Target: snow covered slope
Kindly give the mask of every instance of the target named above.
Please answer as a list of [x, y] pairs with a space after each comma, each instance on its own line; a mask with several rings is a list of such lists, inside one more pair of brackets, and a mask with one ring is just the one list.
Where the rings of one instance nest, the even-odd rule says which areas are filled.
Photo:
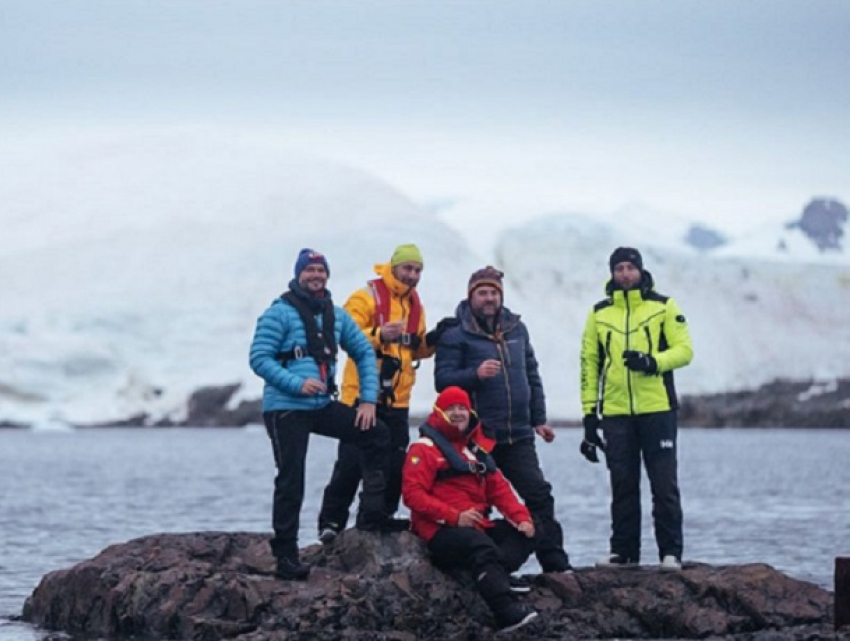
[[[159, 131], [155, 133], [4, 146], [0, 161], [0, 196], [3, 236], [0, 245], [0, 421], [48, 424], [106, 422], [144, 413], [180, 419], [190, 393], [204, 385], [244, 384], [238, 399], [259, 397], [261, 383], [248, 369], [247, 354], [256, 316], [286, 287], [298, 249], [309, 245], [330, 256], [331, 288], [338, 303], [372, 277], [372, 264], [385, 261], [398, 243], [417, 242], [427, 262], [420, 290], [431, 323], [454, 310], [472, 270], [491, 262], [507, 272], [506, 304], [525, 317], [539, 355], [553, 417], [578, 417], [578, 344], [587, 311], [602, 295], [610, 249], [626, 243], [640, 247], [661, 291], [677, 298], [690, 319], [696, 350], [695, 363], [678, 377], [679, 390], [687, 393], [738, 389], [784, 376], [826, 378], [850, 374], [850, 342], [843, 338], [850, 307], [850, 270], [846, 261], [822, 266], [786, 259], [778, 263], [735, 253], [735, 244], [704, 254], [681, 241], [692, 222], [635, 205], [603, 219], [574, 216], [549, 216], [503, 233], [494, 257], [475, 256], [465, 241], [436, 215], [417, 206], [378, 178], [321, 160], [287, 153], [267, 141], [223, 136], [209, 131]], [[425, 362], [414, 395], [413, 410], [425, 411], [433, 399], [431, 365]]]
[[511, 279], [506, 301], [517, 298], [517, 310], [524, 313], [539, 351], [553, 414], [575, 416], [581, 414], [578, 402], [580, 336], [591, 306], [604, 297], [603, 287], [609, 275], [607, 261], [612, 249], [625, 244], [642, 249], [645, 267], [654, 274], [657, 291], [675, 298], [688, 318], [696, 355], [691, 365], [676, 375], [678, 391], [686, 393], [705, 393], [748, 388], [779, 378], [827, 380], [850, 374], [850, 343], [845, 336], [850, 317], [850, 260], [828, 264], [786, 260], [705, 254], [686, 246], [660, 226], [654, 243], [641, 224], [633, 228], [627, 216], [614, 225], [580, 216], [552, 216], [503, 235], [498, 248], [499, 262]]
[[287, 286], [298, 250], [307, 245], [328, 254], [331, 268], [330, 288], [339, 303], [373, 276], [372, 264], [387, 261], [397, 243], [417, 242], [427, 262], [421, 288], [429, 318], [447, 314], [465, 292], [465, 276], [481, 264], [449, 229], [382, 182], [354, 170], [281, 152], [257, 142], [182, 132], [103, 142], [72, 142], [57, 153], [54, 147], [5, 155], [0, 170], [0, 200], [3, 204], [3, 241], [0, 253], [3, 304], [0, 310], [0, 420], [23, 422], [57, 421], [86, 422], [119, 419], [143, 412], [180, 417], [187, 395], [200, 386], [244, 382], [243, 397], [257, 397], [262, 387], [248, 367], [247, 355], [256, 317]]

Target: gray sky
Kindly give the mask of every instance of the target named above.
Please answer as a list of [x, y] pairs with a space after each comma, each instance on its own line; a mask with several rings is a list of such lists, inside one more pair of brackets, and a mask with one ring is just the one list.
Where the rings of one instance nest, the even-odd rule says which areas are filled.
[[850, 4], [841, 0], [683, 0], [431, 1], [271, 2], [196, 0], [3, 0], [0, 13], [0, 134], [24, 137], [71, 129], [201, 125], [231, 130], [263, 132], [284, 144], [371, 170], [420, 202], [461, 201], [453, 215], [475, 222], [487, 214], [507, 221], [553, 211], [603, 212], [634, 202], [740, 227], [742, 218], [796, 215], [811, 196], [828, 195], [850, 200]]

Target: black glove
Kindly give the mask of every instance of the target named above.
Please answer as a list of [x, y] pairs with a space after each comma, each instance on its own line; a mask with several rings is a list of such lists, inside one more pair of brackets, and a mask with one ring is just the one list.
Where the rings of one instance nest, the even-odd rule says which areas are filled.
[[623, 352], [624, 363], [627, 368], [633, 371], [642, 372], [649, 374], [656, 374], [658, 371], [657, 360], [652, 356], [642, 352], [629, 350]]
[[599, 435], [598, 429], [601, 422], [596, 414], [588, 414], [583, 417], [584, 434], [584, 438], [580, 446], [580, 452], [590, 462], [595, 463], [599, 462], [597, 451], [597, 447], [604, 451], [605, 447], [605, 443]]
[[426, 345], [429, 347], [436, 345], [443, 333], [448, 329], [458, 324], [459, 320], [454, 317], [446, 317], [437, 323], [434, 329], [426, 333], [425, 338]]

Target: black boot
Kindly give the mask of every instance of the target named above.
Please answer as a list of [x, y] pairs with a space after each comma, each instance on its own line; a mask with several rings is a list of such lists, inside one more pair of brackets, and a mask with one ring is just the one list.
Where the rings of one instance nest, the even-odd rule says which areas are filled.
[[356, 519], [356, 528], [367, 531], [385, 531], [388, 516], [385, 509], [384, 495], [385, 487], [385, 476], [382, 470], [377, 469], [363, 470], [362, 487], [359, 510]]
[[276, 576], [283, 580], [306, 580], [310, 572], [310, 567], [300, 562], [297, 556], [293, 557], [281, 557], [277, 559]]

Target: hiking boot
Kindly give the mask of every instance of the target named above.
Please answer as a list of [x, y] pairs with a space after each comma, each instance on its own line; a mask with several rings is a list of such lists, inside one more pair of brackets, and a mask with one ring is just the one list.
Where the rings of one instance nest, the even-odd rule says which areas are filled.
[[516, 576], [511, 575], [509, 578], [510, 590], [513, 594], [526, 594], [532, 591], [531, 583], [524, 577]]
[[509, 632], [514, 631], [526, 625], [538, 616], [537, 612], [519, 603], [514, 602], [507, 605], [499, 611], [495, 613], [497, 625], [499, 628], [499, 632]]
[[298, 558], [281, 557], [277, 559], [276, 575], [279, 579], [286, 580], [306, 580], [310, 572], [310, 566], [300, 563]]
[[410, 530], [410, 520], [405, 518], [388, 518], [381, 526], [382, 531], [387, 532], [401, 532]]
[[596, 562], [596, 567], [603, 568], [617, 568], [636, 567], [639, 563], [636, 559], [615, 553], [612, 553]]
[[665, 555], [662, 559], [659, 568], [662, 571], [673, 572], [680, 571], [682, 567], [680, 559], [673, 555]]

